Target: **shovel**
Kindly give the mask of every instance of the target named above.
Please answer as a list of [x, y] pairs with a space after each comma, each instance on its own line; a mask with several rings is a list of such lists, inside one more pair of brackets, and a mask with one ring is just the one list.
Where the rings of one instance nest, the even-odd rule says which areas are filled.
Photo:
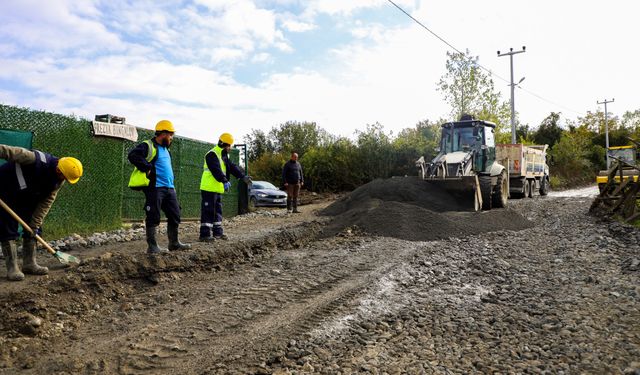
[[26, 224], [5, 202], [0, 199], [0, 205], [17, 221], [22, 225], [23, 229], [28, 231], [31, 235], [35, 237], [37, 241], [43, 245], [47, 251], [57, 258], [62, 264], [74, 263], [80, 264], [80, 259], [72, 255], [62, 252], [54, 250], [49, 244], [31, 229], [31, 227]]

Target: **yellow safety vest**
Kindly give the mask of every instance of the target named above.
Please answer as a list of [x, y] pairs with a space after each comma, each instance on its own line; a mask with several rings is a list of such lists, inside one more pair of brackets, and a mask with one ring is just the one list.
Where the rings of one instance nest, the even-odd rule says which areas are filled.
[[[128, 186], [133, 189], [140, 189], [149, 186], [150, 181], [145, 173], [135, 167], [131, 174]], [[145, 140], [151, 152], [148, 152], [146, 159], [149, 163], [154, 159], [157, 153], [157, 149], [156, 148], [151, 140]]]
[[205, 156], [202, 178], [201, 179], [200, 189], [204, 191], [212, 192], [217, 193], [224, 194], [224, 186], [223, 182], [217, 181], [209, 169], [207, 165], [206, 158], [209, 152], [214, 152], [217, 157], [221, 169], [224, 175], [226, 172], [226, 166], [222, 158], [222, 147], [216, 146], [210, 150]]

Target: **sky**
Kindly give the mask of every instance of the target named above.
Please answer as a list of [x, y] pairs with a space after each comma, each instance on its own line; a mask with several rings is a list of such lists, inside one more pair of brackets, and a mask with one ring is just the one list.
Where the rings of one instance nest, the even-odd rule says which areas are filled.
[[[385, 0], [82, 0], [4, 0], [0, 2], [0, 103], [92, 119], [99, 113], [126, 117], [128, 124], [151, 129], [159, 119], [171, 119], [179, 135], [214, 142], [222, 132], [232, 133], [240, 144], [253, 129], [266, 131], [287, 121], [313, 121], [333, 135], [352, 137], [355, 132], [377, 122], [394, 134], [423, 120], [449, 119], [450, 110], [436, 84], [445, 72], [446, 53], [453, 50]], [[509, 100], [509, 57], [497, 57], [497, 51], [519, 50], [526, 45], [526, 52], [514, 56], [514, 80], [526, 77], [514, 95], [520, 122], [535, 127], [551, 112], [562, 112], [562, 118], [572, 120], [603, 108], [597, 101], [616, 99], [607, 109], [616, 116], [640, 108], [638, 99], [640, 51], [635, 45], [640, 33], [640, 2], [629, 0], [596, 1], [588, 0], [495, 0], [477, 1], [393, 0], [397, 4], [460, 51], [469, 50], [491, 74], [504, 100]]]

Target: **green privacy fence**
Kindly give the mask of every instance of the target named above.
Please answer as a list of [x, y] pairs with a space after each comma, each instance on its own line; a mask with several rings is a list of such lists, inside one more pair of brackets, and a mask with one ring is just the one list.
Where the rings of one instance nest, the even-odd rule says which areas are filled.
[[[43, 226], [48, 238], [55, 238], [73, 233], [88, 233], [118, 228], [127, 220], [138, 220], [143, 218], [144, 193], [127, 188], [128, 179], [133, 168], [127, 160], [127, 153], [137, 143], [121, 139], [94, 136], [91, 129], [91, 121], [74, 117], [10, 106], [0, 104], [0, 129], [27, 131], [33, 133], [33, 148], [58, 156], [73, 156], [82, 161], [84, 168], [84, 175], [76, 185], [66, 184], [60, 192]], [[197, 219], [200, 213], [200, 194], [199, 185], [204, 154], [214, 145], [177, 136], [171, 148], [176, 188], [182, 209], [182, 217]], [[238, 209], [237, 180], [233, 179], [232, 193], [224, 196], [225, 216], [235, 215]], [[153, 131], [138, 128], [139, 141], [153, 137]], [[239, 150], [232, 150], [229, 158], [237, 164], [239, 157]]]

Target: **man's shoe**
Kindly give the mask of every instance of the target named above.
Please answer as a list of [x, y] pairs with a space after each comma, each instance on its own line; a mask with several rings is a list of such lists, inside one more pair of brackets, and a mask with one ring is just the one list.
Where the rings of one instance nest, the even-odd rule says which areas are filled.
[[212, 236], [208, 236], [210, 237], [201, 237], [197, 240], [200, 242], [203, 242], [208, 243], [215, 242], [216, 238]]
[[224, 241], [228, 240], [228, 236], [224, 234], [218, 236], [214, 236], [215, 239], [218, 240], [226, 240]]

